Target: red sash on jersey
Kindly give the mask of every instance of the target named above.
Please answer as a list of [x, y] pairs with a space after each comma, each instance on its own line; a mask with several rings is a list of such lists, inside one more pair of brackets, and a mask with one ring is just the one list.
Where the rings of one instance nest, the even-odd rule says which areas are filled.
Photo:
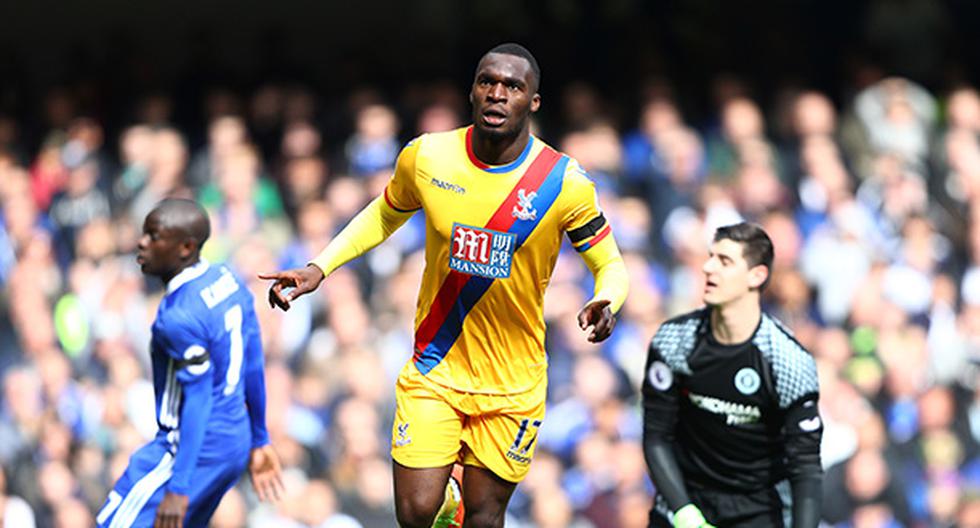
[[[462, 329], [462, 324], [469, 311], [492, 284], [494, 279], [465, 274], [455, 270], [450, 270], [425, 317], [416, 331], [414, 360], [421, 373], [426, 374], [440, 362], [455, 342]], [[518, 248], [545, 215], [560, 191], [562, 178], [568, 158], [546, 146], [537, 156], [503, 202], [485, 225], [485, 229], [502, 232], [515, 232], [519, 235]], [[518, 203], [518, 190], [539, 193], [538, 212], [535, 220], [525, 220], [515, 227], [516, 219], [513, 212]]]

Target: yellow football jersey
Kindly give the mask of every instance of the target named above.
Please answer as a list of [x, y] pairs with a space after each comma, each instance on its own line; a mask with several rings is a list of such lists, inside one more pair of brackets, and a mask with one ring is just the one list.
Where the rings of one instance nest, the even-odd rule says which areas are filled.
[[448, 132], [423, 135], [409, 143], [400, 153], [394, 175], [384, 192], [388, 206], [400, 211], [424, 210], [427, 225], [425, 264], [416, 313], [414, 363], [420, 372], [437, 383], [460, 391], [493, 394], [517, 394], [531, 389], [546, 376], [547, 360], [544, 347], [543, 297], [559, 253], [562, 237], [567, 233], [578, 251], [587, 251], [611, 232], [598, 206], [594, 186], [578, 163], [532, 136], [521, 156], [504, 166], [487, 166], [478, 160], [471, 149], [471, 126]]

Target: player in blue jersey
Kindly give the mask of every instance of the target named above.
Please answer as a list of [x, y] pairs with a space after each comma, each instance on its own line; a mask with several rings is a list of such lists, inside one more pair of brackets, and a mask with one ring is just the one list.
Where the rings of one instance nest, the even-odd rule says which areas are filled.
[[167, 287], [152, 327], [151, 354], [158, 432], [154, 439], [134, 454], [97, 517], [99, 527], [204, 527], [226, 491], [235, 484], [246, 467], [260, 499], [277, 499], [282, 491], [280, 464], [266, 431], [263, 361], [260, 333], [252, 298], [246, 287], [225, 266], [211, 265], [200, 257], [200, 248], [210, 235], [208, 216], [198, 204], [189, 200], [168, 199], [162, 202], [146, 217], [139, 243], [137, 260], [145, 274], [161, 278]]

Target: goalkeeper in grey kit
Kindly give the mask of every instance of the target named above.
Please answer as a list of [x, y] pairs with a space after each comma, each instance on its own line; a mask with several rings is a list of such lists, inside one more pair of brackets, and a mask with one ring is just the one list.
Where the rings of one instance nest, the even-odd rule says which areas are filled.
[[704, 298], [706, 307], [664, 322], [650, 343], [643, 388], [645, 457], [658, 494], [650, 518], [650, 527], [777, 527], [816, 528], [820, 517], [822, 471], [819, 450], [823, 426], [818, 411], [818, 382], [814, 359], [779, 322], [762, 312], [760, 295], [769, 278], [773, 257], [772, 241], [757, 224], [741, 223], [717, 229], [703, 270], [706, 278]]

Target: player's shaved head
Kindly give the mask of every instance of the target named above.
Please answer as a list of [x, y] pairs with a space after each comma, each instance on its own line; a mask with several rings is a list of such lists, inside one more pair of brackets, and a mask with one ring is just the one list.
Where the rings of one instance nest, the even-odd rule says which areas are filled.
[[195, 241], [199, 250], [210, 235], [210, 223], [206, 211], [196, 202], [192, 200], [175, 198], [169, 198], [160, 202], [150, 214], [155, 216], [160, 223], [162, 227], [179, 233]]
[[541, 71], [537, 61], [531, 52], [522, 45], [515, 43], [505, 43], [496, 46], [490, 50], [481, 58], [481, 63], [489, 54], [501, 54], [519, 57], [527, 61], [533, 74], [534, 85], [533, 92], [536, 92], [540, 86], [541, 78]]

